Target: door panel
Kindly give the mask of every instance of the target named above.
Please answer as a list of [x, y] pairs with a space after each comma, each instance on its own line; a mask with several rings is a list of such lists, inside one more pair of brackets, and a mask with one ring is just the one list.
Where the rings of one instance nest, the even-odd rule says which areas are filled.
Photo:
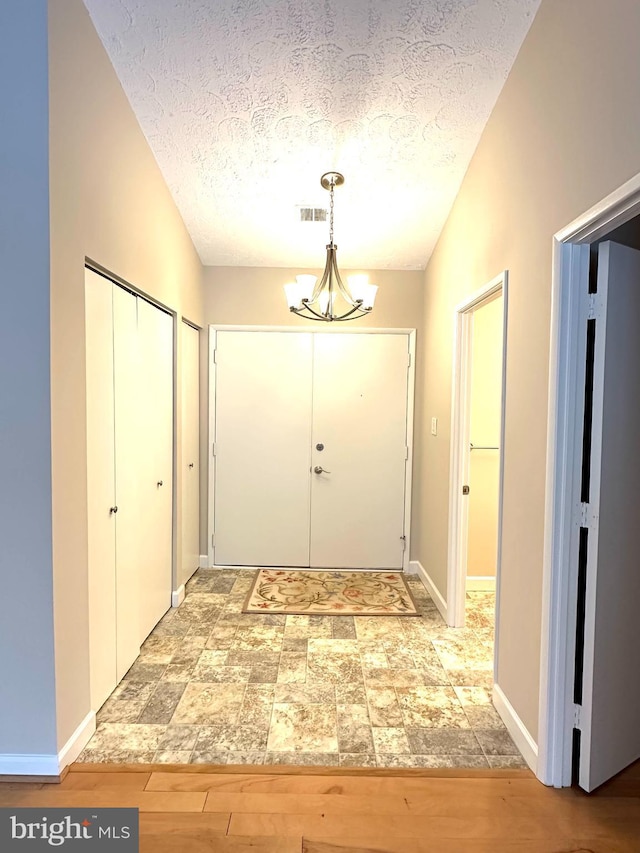
[[171, 605], [172, 573], [172, 529], [173, 511], [172, 488], [173, 452], [173, 320], [171, 316], [142, 299], [137, 298], [140, 368], [138, 389], [140, 438], [139, 444], [140, 496], [142, 508], [140, 574], [141, 584], [140, 607], [140, 636], [143, 641]]
[[499, 449], [501, 424], [503, 301], [499, 296], [475, 309], [472, 315], [471, 391], [469, 416], [471, 440], [477, 449], [469, 452], [469, 472], [467, 482], [470, 486], [468, 505], [467, 577], [495, 578], [497, 565], [499, 486]]
[[640, 383], [637, 378], [640, 361], [640, 252], [612, 243], [604, 243], [599, 248], [598, 273], [598, 300], [604, 303], [604, 316], [596, 318], [590, 496], [589, 501], [595, 522], [588, 533], [583, 696], [579, 784], [589, 792], [640, 757], [640, 681], [635, 675], [635, 657], [640, 644], [640, 620], [637, 613], [640, 596], [640, 574], [637, 555], [637, 532], [639, 519], [638, 486], [640, 479], [640, 456], [637, 451], [640, 432]]
[[[312, 474], [311, 511], [311, 566], [321, 568], [403, 568], [404, 502], [407, 426], [408, 339], [406, 335], [380, 334], [343, 334], [321, 333], [314, 336], [314, 353], [312, 467], [321, 466], [328, 473]], [[325, 445], [322, 451], [315, 449], [318, 444]]]
[[97, 712], [116, 685], [116, 653], [115, 516], [109, 509], [115, 505], [114, 411], [113, 362], [113, 318], [112, 283], [87, 268], [85, 275], [87, 450], [88, 576], [90, 665], [90, 690], [91, 708]]
[[223, 565], [309, 566], [309, 499], [311, 412], [311, 335], [306, 333], [218, 331], [216, 336], [215, 517], [215, 564]]
[[117, 681], [123, 677], [139, 653], [140, 647], [139, 604], [139, 575], [141, 562], [140, 541], [140, 518], [142, 514], [136, 472], [140, 450], [140, 433], [138, 419], [138, 389], [139, 379], [137, 317], [137, 297], [118, 286], [113, 285], [113, 339], [114, 367], [113, 380], [115, 407], [114, 417], [115, 441], [115, 463], [116, 497], [118, 512], [115, 518], [116, 551], [115, 570], [116, 596], [116, 645]]
[[182, 323], [182, 509], [182, 553], [179, 585], [187, 581], [199, 566], [200, 547], [199, 542], [200, 503], [199, 496], [199, 400], [199, 331], [186, 323]]

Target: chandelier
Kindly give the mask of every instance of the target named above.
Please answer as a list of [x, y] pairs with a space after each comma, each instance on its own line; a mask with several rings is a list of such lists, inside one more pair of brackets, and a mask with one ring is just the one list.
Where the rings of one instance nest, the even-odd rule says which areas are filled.
[[330, 192], [330, 226], [325, 268], [321, 278], [309, 274], [297, 275], [295, 282], [284, 285], [288, 305], [291, 312], [309, 319], [329, 322], [355, 319], [364, 316], [372, 311], [378, 287], [368, 282], [368, 276], [360, 274], [347, 277], [348, 286], [343, 283], [337, 265], [336, 255], [337, 247], [333, 242], [334, 220], [334, 189], [344, 183], [344, 176], [337, 172], [329, 172], [322, 175], [320, 182], [323, 188]]

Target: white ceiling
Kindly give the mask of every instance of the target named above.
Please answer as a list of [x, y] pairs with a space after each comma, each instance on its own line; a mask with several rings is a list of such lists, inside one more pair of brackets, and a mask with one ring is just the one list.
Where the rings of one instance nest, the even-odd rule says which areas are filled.
[[336, 169], [345, 175], [345, 184], [335, 192], [335, 239], [341, 268], [424, 269], [488, 118], [541, 0], [84, 0], [204, 264], [322, 268], [328, 224], [296, 222], [296, 205], [327, 206], [328, 195], [318, 182], [322, 173]]

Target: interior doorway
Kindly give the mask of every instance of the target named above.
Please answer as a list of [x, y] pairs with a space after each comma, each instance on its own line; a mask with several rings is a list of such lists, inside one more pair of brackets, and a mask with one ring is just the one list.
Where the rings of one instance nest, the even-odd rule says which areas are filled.
[[506, 320], [507, 304], [507, 272], [503, 273], [456, 307], [452, 395], [452, 424], [447, 619], [450, 626], [461, 627], [465, 624], [465, 613], [468, 596], [483, 594], [497, 605], [500, 547], [501, 496], [502, 490]]
[[637, 517], [636, 483], [638, 473], [635, 448], [639, 415], [637, 353], [640, 282], [640, 174], [555, 235], [547, 473], [547, 493], [538, 776], [544, 783], [562, 787], [575, 781], [589, 791], [640, 757], [637, 717], [640, 710], [640, 692], [634, 680], [628, 678], [628, 664], [640, 639], [636, 603], [640, 590], [634, 558]]

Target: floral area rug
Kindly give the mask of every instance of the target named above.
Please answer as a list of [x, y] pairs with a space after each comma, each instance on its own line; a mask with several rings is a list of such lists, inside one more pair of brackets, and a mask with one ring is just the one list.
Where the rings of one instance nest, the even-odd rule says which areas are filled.
[[402, 574], [387, 572], [318, 571], [282, 570], [259, 570], [243, 607], [244, 613], [280, 613], [293, 614], [418, 616], [418, 612]]

